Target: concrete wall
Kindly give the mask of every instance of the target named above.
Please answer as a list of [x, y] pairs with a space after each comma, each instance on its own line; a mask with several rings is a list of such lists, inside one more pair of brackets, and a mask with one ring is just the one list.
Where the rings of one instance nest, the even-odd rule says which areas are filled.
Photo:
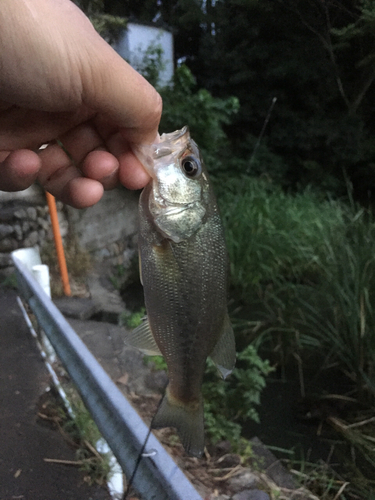
[[121, 263], [121, 256], [123, 252], [130, 248], [134, 249], [136, 245], [137, 233], [138, 193], [133, 192], [122, 188], [117, 189], [105, 192], [103, 198], [97, 204], [90, 208], [78, 210], [71, 207], [66, 207], [70, 229], [76, 234], [80, 247], [91, 252], [97, 259], [103, 259], [117, 257], [113, 263]]
[[0, 191], [0, 207], [5, 203], [20, 201], [21, 202], [35, 204], [41, 204], [45, 203], [45, 197], [42, 189], [38, 185], [34, 184], [29, 188], [22, 191], [14, 192], [8, 192]]
[[[136, 251], [137, 233], [138, 193], [129, 191], [123, 188], [119, 188], [104, 193], [103, 198], [94, 206], [86, 209], [78, 210], [57, 201], [60, 228], [63, 239], [69, 234], [74, 237], [79, 247], [90, 252], [98, 260], [105, 260], [112, 264], [127, 264]], [[10, 193], [0, 192], [0, 270], [4, 275], [12, 271], [9, 255], [12, 251], [21, 248], [37, 246], [41, 248], [53, 239], [49, 213], [43, 190], [35, 185], [27, 190], [16, 193]]]

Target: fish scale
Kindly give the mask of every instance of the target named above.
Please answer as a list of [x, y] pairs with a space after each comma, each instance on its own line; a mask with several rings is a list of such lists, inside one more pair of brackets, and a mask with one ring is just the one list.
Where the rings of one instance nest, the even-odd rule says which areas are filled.
[[211, 356], [224, 377], [230, 373], [235, 363], [235, 346], [233, 332], [227, 312], [227, 255], [222, 225], [213, 191], [198, 148], [186, 128], [160, 137], [160, 143], [153, 145], [153, 167], [147, 167], [152, 179], [141, 194], [139, 206], [139, 233], [138, 237], [141, 275], [144, 291], [147, 314], [147, 320], [129, 335], [126, 341], [147, 353], [161, 353], [165, 358], [168, 368], [169, 382], [165, 395], [153, 422], [154, 427], [172, 426], [176, 428], [184, 447], [188, 453], [199, 457], [204, 451], [203, 405], [201, 388], [207, 357]]

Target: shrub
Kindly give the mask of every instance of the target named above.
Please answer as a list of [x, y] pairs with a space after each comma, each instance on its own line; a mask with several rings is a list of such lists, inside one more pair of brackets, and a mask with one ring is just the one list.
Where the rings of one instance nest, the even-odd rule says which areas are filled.
[[266, 384], [265, 377], [272, 369], [268, 362], [261, 359], [252, 345], [248, 345], [245, 349], [238, 353], [237, 364], [232, 373], [226, 380], [218, 378], [217, 370], [213, 362], [209, 359], [206, 374], [206, 378], [203, 383], [202, 390], [204, 398], [205, 420], [205, 426], [208, 434], [214, 443], [222, 439], [230, 440], [235, 443], [240, 438], [243, 422], [250, 419], [259, 422], [256, 406], [260, 404], [260, 394]]

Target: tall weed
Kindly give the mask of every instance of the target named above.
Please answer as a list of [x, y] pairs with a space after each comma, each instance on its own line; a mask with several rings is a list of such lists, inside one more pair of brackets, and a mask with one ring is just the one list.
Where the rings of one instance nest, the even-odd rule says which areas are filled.
[[266, 181], [262, 181], [249, 177], [238, 179], [231, 179], [223, 185], [218, 185], [219, 202], [226, 232], [227, 244], [231, 262], [233, 283], [245, 290], [261, 283], [289, 280], [295, 282], [314, 278], [318, 261], [324, 252], [323, 242], [329, 233], [335, 235], [342, 232], [344, 224], [344, 214], [340, 204], [332, 201], [322, 201], [317, 194], [308, 191], [294, 196], [287, 194], [278, 186]]
[[320, 262], [320, 271], [321, 277], [317, 286], [311, 289], [311, 301], [301, 300], [301, 325], [317, 338], [329, 354], [331, 359], [338, 359], [345, 368], [348, 374], [357, 384], [359, 395], [367, 391], [375, 397], [375, 280], [375, 222], [363, 211], [351, 212], [346, 225], [346, 230], [340, 239], [333, 239], [329, 234], [324, 243], [325, 252]]
[[296, 357], [313, 352], [323, 353], [322, 364], [329, 362], [338, 363], [348, 376], [357, 383], [358, 394], [375, 394], [375, 300], [373, 292], [375, 288], [375, 223], [366, 212], [343, 202], [324, 200], [311, 190], [295, 195], [289, 195], [268, 182], [245, 178], [227, 181], [224, 189], [218, 185], [219, 198], [226, 234], [231, 263], [232, 283], [240, 290], [243, 300], [248, 303], [247, 318], [251, 324], [256, 324], [257, 343], [279, 352], [284, 361], [289, 353]]

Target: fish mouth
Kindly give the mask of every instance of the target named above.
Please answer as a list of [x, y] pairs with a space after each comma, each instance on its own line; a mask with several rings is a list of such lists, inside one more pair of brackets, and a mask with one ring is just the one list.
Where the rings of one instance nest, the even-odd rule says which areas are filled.
[[190, 133], [188, 127], [184, 126], [182, 129], [169, 133], [165, 133], [160, 136], [158, 134], [157, 141], [153, 144], [132, 145], [132, 151], [137, 158], [151, 177], [155, 177], [154, 166], [154, 160], [173, 154], [178, 149], [182, 146], [186, 146], [190, 138]]
[[190, 138], [189, 128], [185, 125], [182, 129], [169, 133], [165, 133], [160, 136], [159, 142], [153, 145], [154, 149], [154, 157], [155, 159], [169, 154], [178, 147], [180, 150], [180, 146], [187, 143]]
[[153, 151], [153, 159], [155, 160], [178, 153], [180, 151], [186, 148], [190, 139], [189, 127], [185, 126], [181, 129], [170, 133], [165, 133], [159, 136], [159, 142], [152, 145]]

